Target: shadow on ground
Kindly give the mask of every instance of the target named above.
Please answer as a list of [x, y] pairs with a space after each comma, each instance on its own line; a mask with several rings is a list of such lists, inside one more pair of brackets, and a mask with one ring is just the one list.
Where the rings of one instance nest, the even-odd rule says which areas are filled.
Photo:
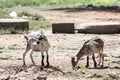
[[63, 8], [58, 8], [48, 9], [51, 10], [61, 10], [67, 12], [74, 12], [87, 11], [95, 11], [93, 10], [97, 11], [101, 11], [112, 12], [118, 12], [119, 14], [120, 10], [120, 7], [118, 6], [105, 6], [107, 7], [103, 6], [97, 6], [90, 5], [82, 7], [70, 8], [69, 7]]

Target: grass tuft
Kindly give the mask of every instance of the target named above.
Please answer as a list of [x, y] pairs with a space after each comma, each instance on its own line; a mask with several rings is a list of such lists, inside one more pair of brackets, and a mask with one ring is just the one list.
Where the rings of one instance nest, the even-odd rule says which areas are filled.
[[[27, 19], [29, 22], [29, 30], [40, 30], [42, 28], [46, 28], [51, 26], [51, 23], [42, 16], [38, 14], [30, 14], [30, 13], [26, 11], [23, 11], [18, 13], [18, 18], [20, 18]], [[3, 29], [1, 27], [0, 32], [0, 34], [23, 34], [29, 32], [26, 30], [18, 30], [14, 29], [11, 25], [11, 28]], [[9, 13], [11, 12], [7, 11], [7, 9], [0, 9], [1, 14], [0, 12], [0, 18], [9, 18]]]
[[6, 7], [21, 6], [35, 6], [48, 7], [46, 8], [53, 7], [76, 7], [88, 5], [90, 4], [94, 6], [119, 6], [120, 4], [120, 0], [28, 0], [30, 1], [24, 0], [0, 0], [0, 7], [2, 8]]
[[29, 20], [29, 29], [32, 30], [38, 30], [42, 28], [46, 28], [51, 26], [51, 23], [42, 16], [38, 14], [30, 14], [29, 12], [25, 11], [21, 12], [17, 15], [20, 17], [25, 18]]

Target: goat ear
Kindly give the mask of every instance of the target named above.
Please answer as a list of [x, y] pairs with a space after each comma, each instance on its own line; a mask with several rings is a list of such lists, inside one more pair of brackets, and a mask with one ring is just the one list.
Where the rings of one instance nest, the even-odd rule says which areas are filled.
[[39, 38], [39, 40], [43, 39], [47, 39], [45, 35], [40, 35]]
[[42, 35], [40, 35], [38, 39], [39, 40], [43, 39]]

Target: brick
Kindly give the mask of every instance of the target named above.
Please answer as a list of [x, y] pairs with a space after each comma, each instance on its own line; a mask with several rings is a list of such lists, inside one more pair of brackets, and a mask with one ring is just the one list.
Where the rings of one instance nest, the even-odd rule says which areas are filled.
[[29, 22], [26, 20], [12, 19], [0, 19], [0, 29], [4, 29], [5, 30], [11, 28], [15, 30], [28, 30], [29, 28]]
[[55, 33], [74, 33], [75, 28], [74, 27], [74, 23], [53, 23], [52, 26], [52, 32]]

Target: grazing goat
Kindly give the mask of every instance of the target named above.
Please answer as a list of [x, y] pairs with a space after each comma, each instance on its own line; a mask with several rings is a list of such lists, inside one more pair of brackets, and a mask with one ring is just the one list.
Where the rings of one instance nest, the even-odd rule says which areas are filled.
[[89, 56], [92, 55], [92, 58], [94, 62], [94, 68], [97, 68], [97, 63], [96, 63], [94, 54], [97, 53], [99, 54], [100, 60], [98, 65], [100, 66], [101, 62], [102, 59], [102, 63], [101, 67], [103, 67], [104, 62], [104, 58], [103, 51], [104, 44], [103, 40], [99, 39], [101, 38], [94, 37], [96, 38], [93, 38], [85, 42], [83, 46], [75, 57], [72, 57], [71, 62], [72, 62], [72, 66], [75, 67], [80, 59], [82, 57], [86, 55], [87, 55], [87, 62], [86, 67], [89, 67]]
[[[26, 36], [25, 37], [27, 42], [27, 46], [25, 52], [23, 53], [23, 66], [26, 66], [26, 63], [25, 63], [25, 56], [29, 50], [30, 51], [30, 57], [33, 64], [33, 65], [35, 65], [35, 63], [32, 56], [33, 52], [41, 52], [41, 55], [42, 55], [42, 61], [41, 61], [42, 66], [44, 66], [44, 51], [46, 52], [46, 55], [47, 55], [46, 63], [48, 64], [46, 66], [49, 67], [50, 64], [49, 64], [49, 55], [48, 55], [48, 50], [50, 48], [50, 45], [47, 39], [44, 35], [39, 35], [39, 37], [30, 37], [30, 38]], [[31, 51], [30, 50], [31, 50]]]

